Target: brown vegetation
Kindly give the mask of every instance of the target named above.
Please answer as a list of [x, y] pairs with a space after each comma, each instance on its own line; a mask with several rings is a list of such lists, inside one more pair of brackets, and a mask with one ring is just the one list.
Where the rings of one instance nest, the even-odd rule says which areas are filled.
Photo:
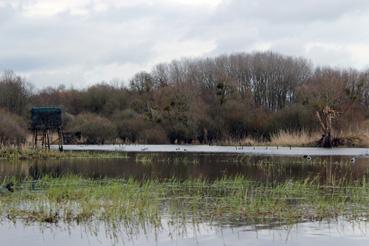
[[[252, 142], [272, 142], [285, 144], [287, 138], [291, 145], [297, 144], [296, 139], [303, 141], [302, 146], [313, 140], [318, 141], [321, 135], [329, 136], [328, 143], [321, 146], [330, 146], [333, 139], [339, 139], [339, 143], [345, 144], [351, 142], [340, 138], [344, 131], [360, 133], [365, 129], [363, 124], [369, 115], [369, 71], [343, 70], [328, 68], [314, 68], [309, 61], [302, 58], [296, 58], [269, 52], [262, 53], [225, 55], [213, 58], [175, 61], [155, 66], [151, 72], [140, 72], [133, 77], [128, 87], [101, 83], [82, 90], [68, 89], [62, 87], [45, 89], [33, 93], [24, 80], [7, 71], [0, 80], [0, 107], [17, 114], [28, 121], [28, 109], [33, 106], [61, 105], [66, 115], [64, 126], [69, 131], [79, 131], [87, 143], [103, 143], [117, 140], [125, 142], [160, 143], [200, 143], [243, 142], [246, 138]], [[323, 112], [328, 108], [335, 112], [334, 117]], [[316, 132], [320, 135], [315, 140]]]
[[271, 145], [280, 146], [314, 146], [316, 142], [319, 138], [319, 134], [317, 133], [308, 133], [304, 131], [295, 132], [291, 132], [281, 131], [277, 133], [273, 135], [272, 135], [270, 143]]
[[0, 144], [13, 145], [18, 145], [24, 143], [26, 139], [27, 133], [26, 129], [26, 125], [21, 117], [20, 117], [5, 110], [0, 108]]
[[83, 138], [84, 136], [86, 144], [103, 144], [107, 141], [111, 141], [115, 139], [116, 135], [116, 128], [114, 124], [110, 120], [103, 117], [88, 113], [84, 113], [79, 115], [70, 123], [69, 127], [71, 131], [75, 132], [79, 132], [83, 133]]

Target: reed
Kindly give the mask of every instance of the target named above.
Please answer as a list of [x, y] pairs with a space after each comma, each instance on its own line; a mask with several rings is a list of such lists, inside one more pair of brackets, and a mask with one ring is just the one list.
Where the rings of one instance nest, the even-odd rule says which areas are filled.
[[270, 136], [270, 140], [256, 139], [249, 137], [237, 140], [233, 139], [227, 139], [216, 144], [231, 146], [266, 146], [264, 145], [271, 146], [292, 146], [296, 147], [305, 146], [316, 146], [316, 142], [321, 138], [321, 134], [317, 133], [309, 133], [303, 130], [301, 131], [288, 131], [282, 130], [276, 133], [275, 133]]
[[282, 146], [316, 146], [316, 142], [320, 139], [321, 136], [317, 133], [313, 133], [311, 134], [304, 131], [295, 132], [283, 131], [279, 131], [279, 132], [271, 136], [271, 140], [269, 144], [271, 145]]
[[0, 159], [13, 160], [27, 160], [50, 159], [61, 159], [84, 158], [102, 158], [100, 159], [107, 158], [127, 158], [127, 153], [121, 152], [113, 152], [81, 151], [66, 151], [62, 152], [50, 150], [36, 149], [29, 148], [9, 147], [0, 148]]
[[243, 177], [225, 178], [210, 182], [201, 179], [196, 180], [178, 181], [174, 179], [161, 182], [157, 180], [137, 181], [132, 179], [124, 180], [114, 180], [110, 179], [94, 180], [73, 176], [57, 178], [45, 177], [38, 181], [28, 180], [12, 180], [15, 184], [15, 193], [5, 193], [0, 196], [0, 203], [2, 219], [7, 219], [14, 222], [20, 220], [30, 223], [79, 223], [89, 224], [97, 221], [113, 226], [117, 224], [123, 224], [129, 227], [141, 228], [146, 225], [160, 227], [164, 216], [169, 219], [169, 223], [176, 224], [192, 223], [229, 224], [242, 222], [249, 223], [267, 223], [273, 221], [292, 223], [304, 220], [320, 220], [326, 218], [334, 218], [341, 216], [353, 218], [360, 217], [369, 217], [369, 188], [366, 183], [354, 184], [350, 186], [322, 186], [314, 180], [296, 181], [291, 180], [278, 184], [263, 184], [251, 181]]

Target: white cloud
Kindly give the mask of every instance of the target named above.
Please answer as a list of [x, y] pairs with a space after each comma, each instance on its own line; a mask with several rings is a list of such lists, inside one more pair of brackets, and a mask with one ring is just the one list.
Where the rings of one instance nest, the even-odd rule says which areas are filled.
[[207, 54], [216, 48], [216, 43], [210, 40], [209, 41], [193, 40], [185, 40], [183, 41], [175, 40], [173, 41], [164, 41], [157, 44], [153, 47], [154, 57], [153, 63], [160, 63], [167, 62], [173, 59], [173, 57], [177, 58], [177, 59], [185, 57], [196, 57], [203, 56]]
[[[221, 3], [221, 0], [123, 0], [66, 0], [32, 0], [27, 2], [19, 0], [14, 0], [14, 2], [18, 2], [22, 7], [22, 10], [25, 15], [32, 17], [53, 16], [62, 13], [67, 12], [72, 15], [88, 15], [95, 11], [106, 11], [110, 8], [125, 8], [135, 6], [143, 5], [152, 6], [158, 4], [160, 5], [165, 4], [173, 6], [184, 5], [203, 7], [215, 7]], [[0, 6], [4, 6], [8, 1], [4, 0], [6, 1], [0, 2]]]
[[174, 3], [179, 3], [185, 5], [189, 5], [206, 6], [215, 7], [219, 5], [222, 1], [223, 0], [166, 0], [166, 2], [171, 3], [176, 2]]
[[85, 15], [88, 13], [88, 9], [86, 9], [90, 1], [88, 0], [65, 0], [61, 1], [49, 0], [35, 0], [30, 2], [30, 4], [24, 5], [23, 11], [26, 16], [51, 16], [67, 11], [73, 15]]

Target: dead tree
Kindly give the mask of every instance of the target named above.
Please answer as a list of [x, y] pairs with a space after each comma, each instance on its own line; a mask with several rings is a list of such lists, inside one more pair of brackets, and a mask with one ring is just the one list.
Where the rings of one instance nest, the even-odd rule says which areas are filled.
[[321, 138], [318, 142], [318, 146], [320, 147], [324, 147], [329, 148], [335, 146], [335, 140], [332, 136], [332, 124], [333, 120], [337, 117], [338, 113], [337, 111], [328, 106], [325, 106], [321, 112], [317, 111], [316, 110], [316, 115], [320, 124], [323, 133]]

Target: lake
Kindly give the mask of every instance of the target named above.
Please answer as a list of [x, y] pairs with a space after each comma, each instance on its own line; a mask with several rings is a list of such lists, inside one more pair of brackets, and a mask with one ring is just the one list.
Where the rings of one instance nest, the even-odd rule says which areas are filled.
[[72, 174], [90, 178], [100, 178], [104, 177], [111, 178], [158, 179], [162, 180], [174, 178], [181, 180], [200, 178], [211, 180], [219, 179], [225, 176], [230, 177], [242, 176], [260, 182], [276, 182], [293, 179], [300, 180], [319, 177], [323, 184], [331, 184], [334, 180], [343, 179], [349, 182], [362, 179], [368, 175], [368, 169], [369, 159], [364, 157], [357, 157], [353, 163], [350, 157], [343, 156], [317, 157], [308, 160], [302, 156], [293, 157], [273, 156], [261, 156], [226, 153], [127, 153], [126, 158], [118, 158], [96, 159], [92, 158], [86, 159], [19, 161], [8, 162], [10, 161], [0, 160], [0, 178], [9, 177], [27, 177], [38, 178], [44, 175], [55, 177]]

